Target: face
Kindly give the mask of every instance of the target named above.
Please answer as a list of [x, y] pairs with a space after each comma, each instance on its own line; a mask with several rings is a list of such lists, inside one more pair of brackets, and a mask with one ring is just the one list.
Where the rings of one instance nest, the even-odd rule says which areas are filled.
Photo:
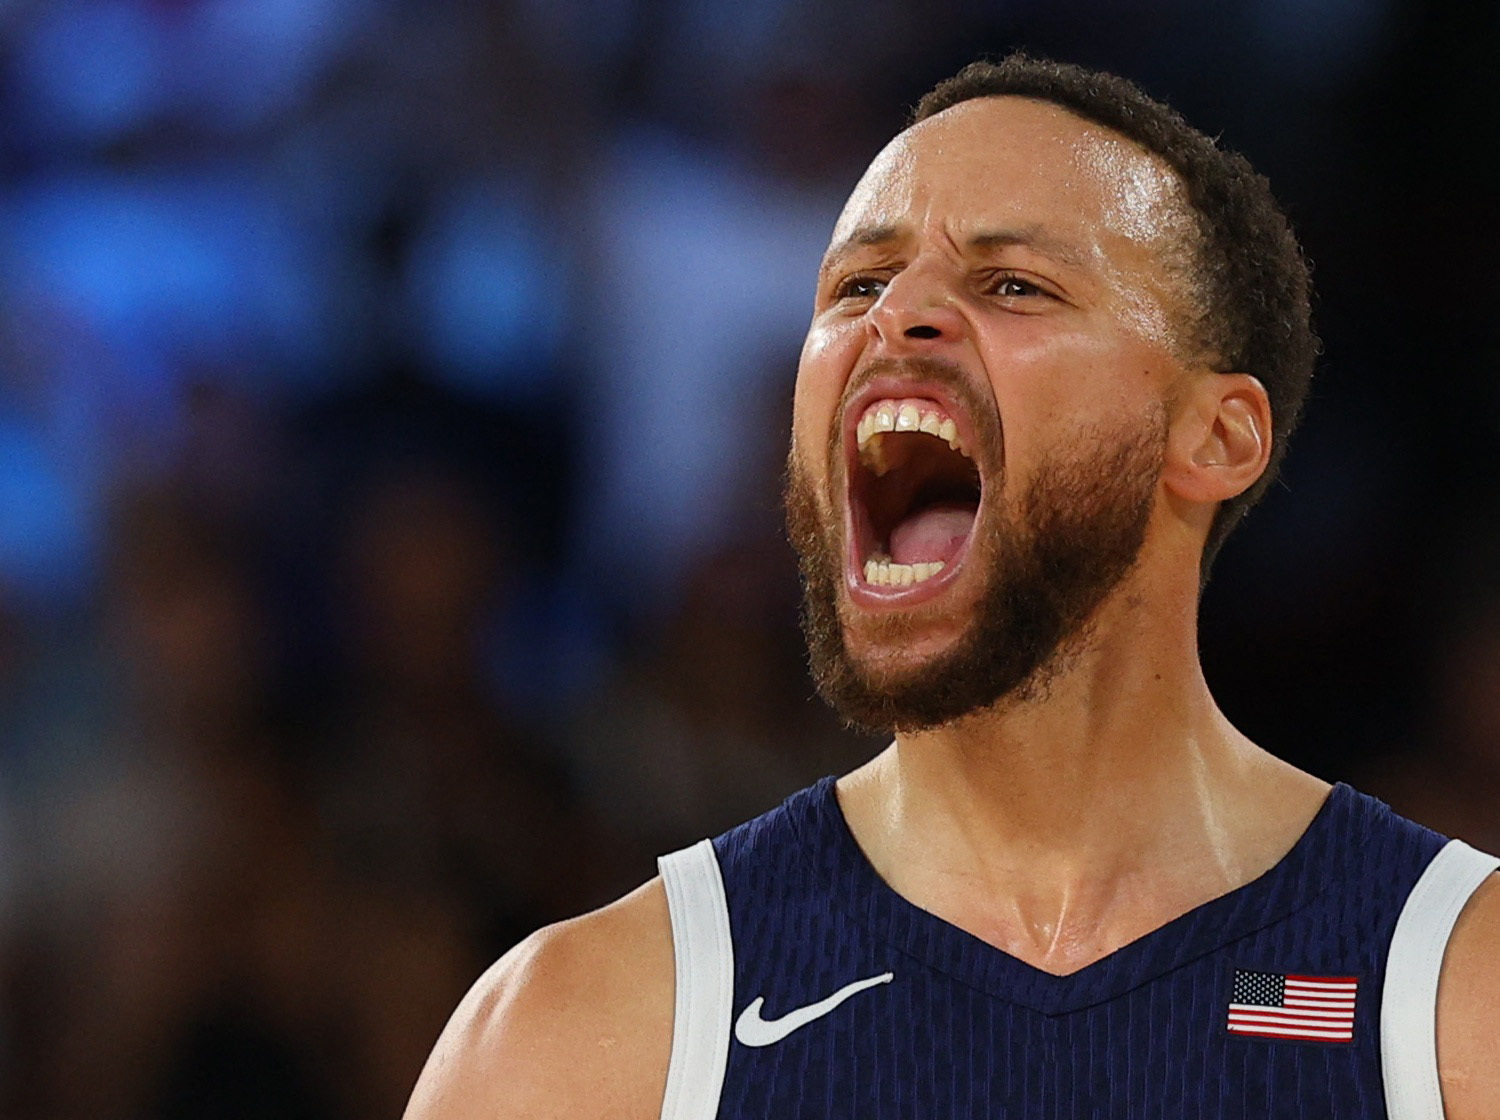
[[1192, 233], [1173, 173], [1133, 144], [1050, 105], [1013, 97], [966, 101], [902, 133], [878, 156], [844, 208], [820, 274], [815, 311], [799, 369], [789, 470], [788, 522], [804, 570], [806, 627], [819, 690], [856, 726], [904, 730], [935, 726], [1012, 696], [1034, 695], [1080, 640], [1097, 609], [1138, 560], [1155, 501], [1173, 385], [1186, 372], [1174, 336], [1183, 250]]

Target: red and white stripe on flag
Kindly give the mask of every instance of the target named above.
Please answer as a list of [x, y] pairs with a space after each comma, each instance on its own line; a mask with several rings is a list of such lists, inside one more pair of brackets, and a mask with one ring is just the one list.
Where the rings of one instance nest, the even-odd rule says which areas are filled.
[[1333, 1042], [1352, 1042], [1358, 983], [1357, 977], [1325, 977], [1236, 970], [1226, 1029], [1233, 1034], [1270, 1038]]

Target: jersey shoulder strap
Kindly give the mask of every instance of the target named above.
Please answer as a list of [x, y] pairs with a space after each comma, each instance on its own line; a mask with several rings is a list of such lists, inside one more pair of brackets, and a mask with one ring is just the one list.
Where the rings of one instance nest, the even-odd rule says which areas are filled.
[[676, 983], [672, 1045], [661, 1120], [712, 1120], [716, 1116], [727, 1064], [734, 985], [733, 949], [724, 883], [712, 842], [707, 840], [659, 859], [658, 864], [666, 890], [673, 939]]
[[1380, 1032], [1383, 1079], [1389, 1120], [1445, 1120], [1436, 1053], [1436, 1003], [1439, 977], [1447, 944], [1458, 917], [1475, 890], [1500, 864], [1500, 859], [1475, 850], [1461, 841], [1451, 840], [1438, 852], [1411, 890], [1393, 931], [1383, 988]]

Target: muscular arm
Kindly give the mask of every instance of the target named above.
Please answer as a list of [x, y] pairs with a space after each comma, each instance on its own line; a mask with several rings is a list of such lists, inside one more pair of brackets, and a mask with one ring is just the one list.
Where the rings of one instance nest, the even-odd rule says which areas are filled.
[[594, 1120], [654, 1120], [660, 1114], [671, 1042], [674, 983], [670, 925], [663, 886], [655, 880], [610, 907], [535, 933], [485, 973], [457, 1008], [430, 1056], [405, 1113], [406, 1120], [559, 1120], [582, 1117]]
[[1438, 1061], [1446, 1120], [1492, 1120], [1500, 1115], [1500, 875], [1491, 875], [1470, 900], [1455, 927], [1445, 957], [1439, 986], [1437, 1018]]

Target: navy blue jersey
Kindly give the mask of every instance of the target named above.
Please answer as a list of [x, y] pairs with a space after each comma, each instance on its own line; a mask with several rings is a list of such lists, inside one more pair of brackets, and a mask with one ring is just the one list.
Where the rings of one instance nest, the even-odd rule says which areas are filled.
[[[1343, 785], [1337, 786], [1300, 840], [1272, 870], [1067, 976], [1043, 972], [914, 906], [881, 881], [846, 827], [830, 777], [711, 843], [722, 884], [720, 1006], [713, 1014], [691, 1010], [679, 914], [686, 906], [669, 885], [679, 957], [679, 1019], [695, 1014], [701, 1065], [717, 1064], [708, 1080], [670, 1089], [666, 1115], [740, 1119], [849, 1118], [853, 1120], [1155, 1120], [1161, 1118], [1372, 1120], [1388, 1116], [1382, 1066], [1381, 1015], [1388, 956], [1398, 917], [1446, 840]], [[671, 1111], [672, 1094], [703, 1097], [717, 1079], [717, 1100]], [[689, 1063], [683, 1054], [685, 1023], [674, 1032], [674, 1067]], [[1469, 875], [1474, 885], [1495, 866], [1492, 859]]]

